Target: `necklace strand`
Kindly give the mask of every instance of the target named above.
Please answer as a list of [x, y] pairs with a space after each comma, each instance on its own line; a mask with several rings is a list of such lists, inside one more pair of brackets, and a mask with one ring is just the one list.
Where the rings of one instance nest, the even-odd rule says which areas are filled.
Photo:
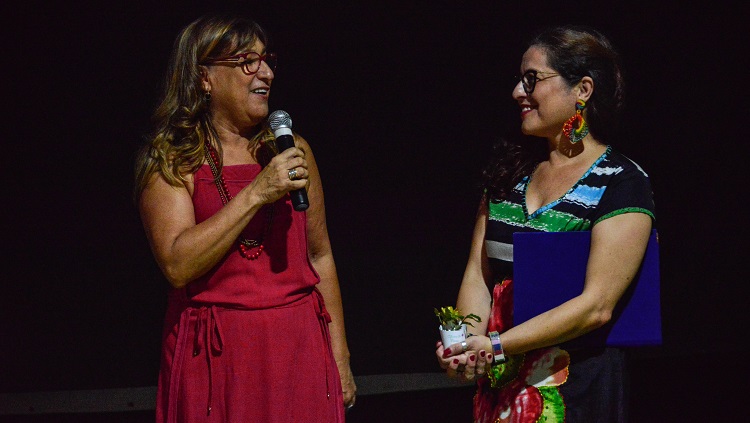
[[[267, 226], [264, 234], [258, 239], [248, 239], [243, 237], [239, 237], [239, 249], [242, 256], [247, 259], [252, 260], [257, 259], [264, 249], [263, 241], [270, 232], [274, 211], [273, 203], [271, 204], [266, 214], [267, 218]], [[218, 168], [218, 160], [216, 150], [210, 144], [206, 144], [205, 155], [210, 168], [222, 202], [224, 206], [233, 198], [230, 193], [222, 173]], [[254, 247], [256, 250], [251, 252]]]

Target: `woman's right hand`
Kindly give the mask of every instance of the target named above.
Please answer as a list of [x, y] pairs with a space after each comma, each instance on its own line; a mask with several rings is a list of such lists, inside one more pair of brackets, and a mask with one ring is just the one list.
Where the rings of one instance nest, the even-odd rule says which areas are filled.
[[[248, 187], [261, 204], [268, 204], [276, 201], [289, 192], [298, 189], [305, 188], [308, 182], [309, 173], [304, 151], [296, 147], [292, 147], [276, 155], [254, 180]], [[293, 170], [296, 174], [292, 180], [290, 177], [290, 172]]]
[[464, 353], [460, 344], [455, 344], [445, 348], [440, 340], [436, 345], [436, 354], [440, 367], [445, 370], [448, 376], [452, 378], [456, 378], [463, 382], [472, 382], [486, 373], [487, 366], [492, 360], [491, 356], [487, 351], [484, 340], [490, 341], [487, 337], [479, 336], [473, 336], [466, 339], [467, 349]]

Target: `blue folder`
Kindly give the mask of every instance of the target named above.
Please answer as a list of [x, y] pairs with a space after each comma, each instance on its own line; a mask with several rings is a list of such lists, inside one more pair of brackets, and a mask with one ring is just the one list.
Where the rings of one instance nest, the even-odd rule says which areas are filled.
[[[514, 273], [513, 277], [514, 325], [519, 324], [555, 307], [580, 294], [583, 289], [591, 238], [591, 231], [571, 232], [521, 232], [513, 234], [513, 246]], [[643, 262], [639, 271], [616, 308], [612, 319], [608, 324], [566, 344], [577, 346], [613, 346], [626, 347], [656, 345], [662, 344], [660, 294], [659, 248], [656, 230], [652, 230]]]

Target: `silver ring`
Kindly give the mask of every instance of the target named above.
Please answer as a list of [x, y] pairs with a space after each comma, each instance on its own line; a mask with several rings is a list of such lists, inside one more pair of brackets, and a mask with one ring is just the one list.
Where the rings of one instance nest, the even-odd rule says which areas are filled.
[[462, 352], [466, 352], [468, 349], [468, 343], [467, 345], [466, 341], [462, 341], [461, 344], [462, 348]]
[[294, 169], [290, 169], [288, 172], [288, 176], [290, 180], [294, 180], [297, 179], [297, 171], [295, 167]]

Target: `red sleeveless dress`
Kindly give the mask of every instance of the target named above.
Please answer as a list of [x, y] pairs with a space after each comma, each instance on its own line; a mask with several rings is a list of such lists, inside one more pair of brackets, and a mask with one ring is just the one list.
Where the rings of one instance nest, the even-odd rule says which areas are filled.
[[[266, 231], [269, 208], [273, 207], [272, 225], [264, 241], [264, 252], [255, 260], [245, 259], [235, 247], [210, 271], [184, 288], [170, 291], [163, 335], [163, 344], [157, 398], [156, 421], [173, 423], [210, 422], [344, 422], [342, 390], [336, 364], [332, 354], [328, 324], [330, 320], [321, 295], [315, 287], [319, 279], [307, 256], [306, 221], [305, 212], [294, 212], [288, 195], [275, 203], [262, 207], [245, 229], [242, 236], [255, 240]], [[205, 164], [195, 173], [193, 201], [197, 223], [204, 221], [223, 207], [209, 167]], [[224, 166], [222, 174], [233, 197], [257, 176], [261, 169], [259, 165]]]

